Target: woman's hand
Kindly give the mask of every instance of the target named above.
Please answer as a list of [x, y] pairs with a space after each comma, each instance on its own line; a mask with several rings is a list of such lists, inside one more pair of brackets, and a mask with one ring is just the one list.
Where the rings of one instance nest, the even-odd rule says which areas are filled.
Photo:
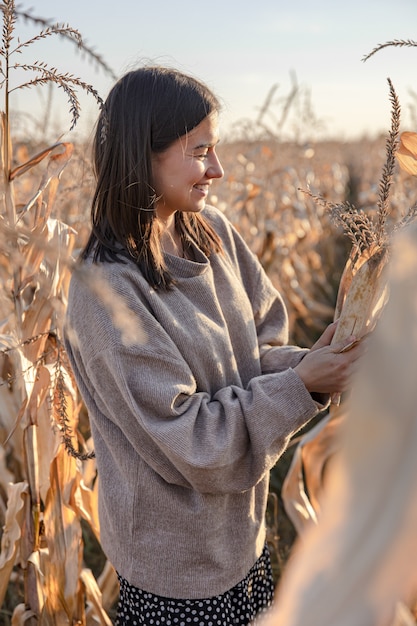
[[337, 327], [337, 321], [328, 326], [321, 336], [311, 349], [294, 369], [301, 378], [309, 392], [336, 394], [348, 391], [352, 375], [356, 368], [358, 359], [362, 356], [364, 349], [363, 342], [359, 342], [353, 335], [345, 341], [331, 346], [331, 342]]

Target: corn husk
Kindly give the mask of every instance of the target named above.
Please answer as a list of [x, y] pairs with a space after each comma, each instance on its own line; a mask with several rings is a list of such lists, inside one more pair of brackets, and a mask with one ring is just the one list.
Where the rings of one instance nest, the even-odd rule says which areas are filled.
[[[297, 447], [282, 487], [282, 496], [286, 512], [299, 533], [303, 532], [310, 523], [317, 524], [321, 508], [320, 503], [325, 484], [325, 480], [331, 460], [340, 448], [339, 433], [344, 417], [343, 407], [339, 407], [341, 397], [337, 395], [332, 398], [332, 404], [328, 417], [319, 422], [312, 430], [305, 435]], [[337, 345], [354, 336], [354, 342], [370, 334], [374, 329], [388, 298], [387, 282], [385, 269], [388, 258], [388, 251], [386, 247], [379, 247], [372, 252], [361, 255], [354, 266], [350, 257], [347, 262], [341, 280], [335, 316], [339, 321], [331, 345]]]

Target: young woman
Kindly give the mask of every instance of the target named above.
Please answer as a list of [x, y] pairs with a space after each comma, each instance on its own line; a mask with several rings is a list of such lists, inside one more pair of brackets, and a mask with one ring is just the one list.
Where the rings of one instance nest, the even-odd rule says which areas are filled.
[[219, 102], [209, 89], [194, 78], [165, 67], [145, 67], [126, 74], [112, 89], [99, 118], [95, 135], [94, 155], [97, 184], [92, 207], [92, 232], [71, 282], [66, 327], [66, 347], [80, 391], [88, 409], [97, 458], [102, 546], [118, 573], [120, 584], [118, 624], [177, 624], [246, 625], [271, 604], [274, 588], [265, 536], [265, 515], [270, 471], [286, 447], [290, 437], [327, 405], [328, 394], [346, 390], [353, 364], [359, 355], [359, 347], [343, 354], [329, 344], [335, 329], [332, 324], [310, 351], [288, 345], [287, 315], [282, 299], [237, 231], [221, 212], [206, 204], [211, 183], [224, 174], [217, 155]]

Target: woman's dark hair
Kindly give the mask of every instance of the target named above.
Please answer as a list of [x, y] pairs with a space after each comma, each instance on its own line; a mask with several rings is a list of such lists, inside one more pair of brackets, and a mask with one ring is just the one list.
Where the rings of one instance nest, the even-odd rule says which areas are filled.
[[[156, 288], [169, 288], [173, 281], [165, 265], [159, 239], [159, 232], [155, 216], [155, 195], [152, 172], [152, 155], [164, 151], [179, 138], [194, 128], [207, 116], [220, 109], [219, 101], [205, 85], [194, 78], [173, 69], [155, 66], [141, 68], [127, 73], [113, 86], [103, 107], [97, 123], [93, 146], [93, 160], [96, 182], [91, 212], [92, 230], [88, 241], [81, 255], [82, 260], [91, 254], [94, 261], [122, 261], [126, 253], [133, 258], [150, 284]], [[212, 252], [221, 250], [220, 239], [200, 213], [176, 212], [176, 227], [186, 247], [186, 240], [190, 238], [209, 256]]]

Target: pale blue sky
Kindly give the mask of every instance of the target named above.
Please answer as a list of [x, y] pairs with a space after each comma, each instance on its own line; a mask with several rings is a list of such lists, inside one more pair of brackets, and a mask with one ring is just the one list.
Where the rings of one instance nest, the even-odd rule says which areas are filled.
[[[279, 83], [277, 97], [287, 95], [291, 86], [290, 73], [295, 72], [299, 85], [309, 89], [315, 115], [325, 122], [328, 133], [339, 138], [347, 138], [389, 130], [391, 107], [388, 96], [387, 76], [392, 79], [403, 109], [403, 124], [408, 125], [408, 104], [416, 102], [409, 94], [410, 89], [417, 93], [417, 48], [386, 48], [364, 63], [360, 59], [377, 45], [395, 39], [417, 39], [417, 0], [213, 0], [205, 3], [192, 0], [101, 0], [35, 0], [33, 4], [22, 2], [20, 7], [31, 8], [34, 15], [67, 23], [80, 31], [86, 43], [105, 59], [118, 76], [147, 58], [169, 64], [196, 75], [211, 86], [224, 103], [223, 123], [226, 129], [233, 121], [246, 117], [254, 119], [272, 84]], [[30, 51], [30, 55], [70, 72], [90, 83], [105, 97], [113, 81], [83, 59], [70, 44], [55, 38], [39, 43]], [[82, 126], [91, 127], [97, 113], [94, 101], [89, 97], [83, 104]], [[36, 107], [39, 97], [32, 93], [17, 94], [17, 105]], [[17, 25], [21, 37], [35, 30]], [[58, 93], [57, 101], [64, 111], [67, 101]], [[62, 112], [62, 125], [66, 127], [66, 117]]]

